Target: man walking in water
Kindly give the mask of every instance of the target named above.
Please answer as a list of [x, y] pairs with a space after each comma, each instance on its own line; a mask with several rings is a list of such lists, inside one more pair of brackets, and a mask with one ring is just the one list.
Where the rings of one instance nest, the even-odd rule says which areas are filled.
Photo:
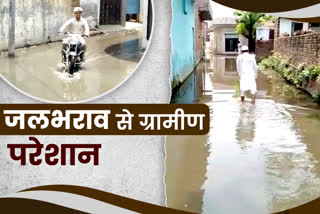
[[256, 84], [257, 74], [257, 70], [258, 70], [256, 62], [255, 57], [254, 55], [249, 54], [248, 46], [242, 46], [241, 51], [242, 49], [242, 54], [239, 55], [237, 59], [237, 71], [240, 78], [241, 101], [244, 102], [245, 97], [245, 93], [246, 91], [250, 91], [252, 96], [252, 103], [255, 103], [257, 88]]
[[[68, 27], [68, 31], [72, 34], [76, 34], [83, 35], [86, 37], [89, 37], [89, 26], [86, 20], [87, 19], [82, 18], [83, 9], [80, 7], [75, 7], [73, 12], [74, 12], [75, 17], [70, 19], [60, 28], [59, 33], [64, 33]], [[81, 60], [84, 61], [84, 55], [87, 49], [87, 45], [85, 43], [85, 39], [81, 37], [80, 41], [82, 45], [84, 53], [81, 56]], [[65, 55], [63, 50], [66, 50], [68, 41], [71, 38], [67, 38], [63, 40], [62, 54], [64, 62], [65, 60]]]

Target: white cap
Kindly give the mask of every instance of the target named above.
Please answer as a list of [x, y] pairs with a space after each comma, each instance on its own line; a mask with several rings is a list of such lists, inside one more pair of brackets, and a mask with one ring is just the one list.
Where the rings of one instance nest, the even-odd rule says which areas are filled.
[[75, 7], [73, 11], [73, 13], [79, 12], [83, 12], [83, 9], [80, 7]]
[[248, 51], [249, 50], [248, 46], [244, 45], [245, 46], [242, 46], [241, 50], [244, 51]]

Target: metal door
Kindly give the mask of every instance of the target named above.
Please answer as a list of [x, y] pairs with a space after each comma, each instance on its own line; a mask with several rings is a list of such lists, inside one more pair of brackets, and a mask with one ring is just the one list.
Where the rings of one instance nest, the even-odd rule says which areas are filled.
[[114, 24], [120, 24], [121, 5], [121, 1], [117, 0], [101, 0], [100, 5], [100, 23], [101, 25]]

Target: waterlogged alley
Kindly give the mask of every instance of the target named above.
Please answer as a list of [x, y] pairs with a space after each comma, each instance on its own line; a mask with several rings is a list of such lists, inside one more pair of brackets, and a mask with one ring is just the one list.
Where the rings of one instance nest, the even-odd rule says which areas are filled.
[[61, 42], [45, 44], [17, 50], [15, 58], [8, 58], [6, 55], [0, 56], [0, 74], [12, 85], [29, 95], [49, 101], [62, 102], [70, 102], [83, 101], [101, 95], [114, 88], [130, 76], [135, 69], [143, 54], [141, 50], [140, 45], [142, 34], [141, 29], [124, 32], [119, 32], [91, 37], [86, 40], [88, 46], [88, 50], [86, 54], [86, 62], [82, 66], [80, 70], [71, 77], [65, 71], [64, 66], [61, 62]]
[[235, 213], [240, 214], [277, 212], [298, 206], [317, 198], [320, 196], [320, 108], [308, 95], [289, 84], [280, 76], [272, 71], [264, 71], [259, 73], [257, 103], [253, 105], [248, 97], [245, 103], [241, 103], [238, 90], [239, 86], [235, 63], [235, 59], [216, 56], [212, 56], [210, 62], [200, 64], [197, 69], [179, 89], [172, 95], [172, 103], [206, 103], [211, 109], [211, 130], [207, 136], [171, 136], [167, 137], [166, 149], [167, 153], [165, 182], [167, 195], [167, 205], [173, 208], [202, 213]]

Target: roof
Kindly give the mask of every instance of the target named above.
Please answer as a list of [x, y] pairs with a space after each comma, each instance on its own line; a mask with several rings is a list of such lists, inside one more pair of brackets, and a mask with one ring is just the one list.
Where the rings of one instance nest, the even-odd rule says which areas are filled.
[[196, 2], [199, 13], [199, 14], [201, 21], [205, 21], [212, 20], [212, 10], [210, 4], [211, 1], [209, 0], [197, 0]]

